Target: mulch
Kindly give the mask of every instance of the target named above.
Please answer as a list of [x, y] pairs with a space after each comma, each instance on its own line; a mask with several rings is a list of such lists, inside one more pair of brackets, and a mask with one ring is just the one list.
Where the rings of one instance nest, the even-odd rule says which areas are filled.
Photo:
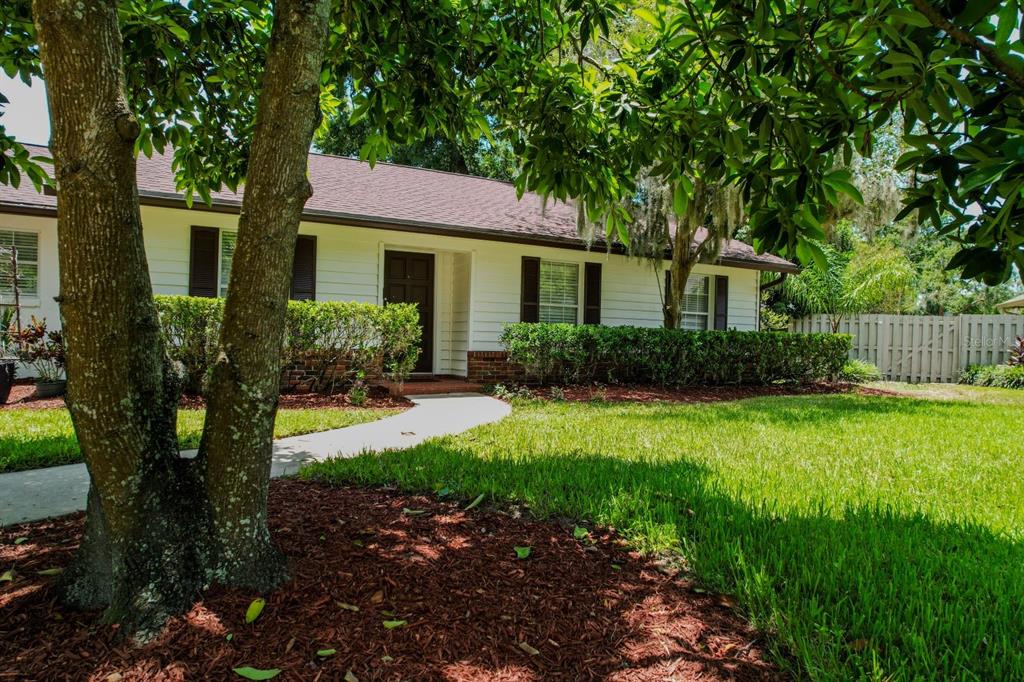
[[578, 385], [529, 389], [533, 397], [544, 399], [557, 399], [570, 401], [651, 402], [698, 403], [728, 401], [769, 396], [814, 395], [873, 391], [850, 384], [821, 382], [808, 384], [787, 384], [760, 386], [699, 386], [676, 389], [654, 387], [643, 385]]
[[[353, 405], [348, 395], [342, 394], [329, 395], [312, 393], [300, 394], [296, 393], [282, 394], [279, 398], [279, 409], [311, 409], [326, 408], [349, 409], [369, 408], [376, 409], [398, 409], [409, 408], [412, 404], [405, 398], [391, 396], [385, 388], [371, 385], [368, 390], [368, 398], [359, 406]], [[66, 407], [63, 397], [40, 399], [34, 397], [35, 388], [33, 383], [22, 382], [14, 385], [7, 402], [0, 405], [0, 409], [53, 409]], [[189, 409], [205, 408], [205, 400], [200, 396], [182, 396], [179, 407]]]
[[[64, 611], [55, 600], [53, 578], [37, 572], [68, 564], [82, 526], [81, 514], [0, 530], [0, 571], [15, 565], [16, 580], [0, 584], [0, 680], [148, 680], [233, 679], [233, 667], [281, 668], [280, 680], [342, 680], [349, 672], [359, 680], [544, 680], [553, 679], [662, 680], [760, 680], [785, 678], [768, 655], [765, 637], [747, 627], [730, 598], [709, 594], [655, 562], [631, 551], [609, 530], [592, 529], [588, 540], [574, 539], [572, 525], [530, 520], [513, 510], [466, 510], [452, 502], [380, 489], [332, 487], [290, 479], [271, 483], [270, 522], [275, 538], [291, 559], [291, 581], [268, 596], [263, 614], [252, 624], [244, 624], [245, 611], [256, 594], [214, 588], [184, 616], [172, 620], [161, 639], [138, 649], [118, 640], [116, 628], [99, 624], [96, 614]], [[515, 546], [532, 548], [527, 559], [516, 558]], [[384, 621], [403, 621], [389, 630]]]

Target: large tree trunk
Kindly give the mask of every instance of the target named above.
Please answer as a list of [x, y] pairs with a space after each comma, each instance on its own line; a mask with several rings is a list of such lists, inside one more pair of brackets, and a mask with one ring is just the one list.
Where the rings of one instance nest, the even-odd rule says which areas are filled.
[[60, 310], [67, 347], [68, 405], [91, 481], [86, 532], [75, 561], [62, 582], [67, 601], [85, 607], [107, 607], [107, 618], [125, 624], [128, 631], [145, 632], [160, 626], [168, 615], [186, 608], [203, 581], [196, 549], [203, 545], [194, 507], [198, 486], [189, 485], [188, 463], [179, 458], [175, 434], [177, 381], [166, 365], [145, 257], [132, 147], [140, 129], [126, 102], [116, 2], [96, 0], [34, 0], [33, 12], [47, 85], [52, 127], [51, 149], [58, 188], [58, 241], [60, 268]]
[[218, 352], [208, 394], [208, 409], [199, 458], [204, 466], [210, 502], [213, 540], [213, 580], [263, 590], [274, 586], [284, 578], [284, 560], [271, 541], [266, 522], [273, 431], [279, 388], [281, 353], [294, 250], [300, 216], [312, 190], [307, 178], [308, 151], [319, 119], [319, 82], [327, 40], [330, 6], [329, 0], [278, 0], [275, 9], [275, 20], [260, 99]]

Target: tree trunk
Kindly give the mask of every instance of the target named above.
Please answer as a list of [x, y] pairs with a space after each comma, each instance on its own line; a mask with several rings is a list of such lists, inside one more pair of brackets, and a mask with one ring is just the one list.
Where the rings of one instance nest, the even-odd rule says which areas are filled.
[[98, 0], [34, 0], [33, 13], [46, 80], [52, 127], [51, 150], [58, 189], [59, 302], [67, 351], [67, 402], [91, 480], [86, 531], [78, 553], [62, 584], [65, 599], [74, 606], [107, 607], [107, 619], [125, 624], [128, 631], [146, 634], [162, 625], [167, 615], [186, 608], [203, 581], [197, 552], [202, 544], [193, 501], [200, 487], [187, 485], [189, 463], [179, 458], [175, 435], [177, 380], [166, 364], [145, 256], [137, 190], [133, 144], [140, 129], [126, 102], [117, 3]]
[[254, 134], [218, 352], [208, 394], [208, 409], [199, 458], [204, 467], [210, 503], [213, 541], [212, 578], [219, 583], [269, 590], [285, 577], [283, 557], [271, 541], [266, 523], [273, 431], [279, 388], [282, 346], [294, 251], [300, 216], [312, 190], [306, 176], [310, 143], [319, 119], [319, 81], [327, 42], [330, 5], [329, 0], [278, 0]]

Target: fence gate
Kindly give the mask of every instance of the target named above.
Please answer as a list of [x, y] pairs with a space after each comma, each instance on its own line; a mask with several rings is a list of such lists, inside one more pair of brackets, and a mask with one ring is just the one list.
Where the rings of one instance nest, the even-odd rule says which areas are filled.
[[[970, 315], [948, 316], [884, 315], [856, 315], [840, 320], [837, 332], [852, 335], [851, 359], [859, 359], [875, 364], [885, 378], [893, 381], [922, 382], [955, 382], [962, 368], [972, 364], [1000, 364], [1006, 362], [1010, 346], [1017, 336], [1024, 336], [1024, 315]], [[832, 332], [828, 315], [816, 315], [793, 321], [792, 331], [799, 333]]]

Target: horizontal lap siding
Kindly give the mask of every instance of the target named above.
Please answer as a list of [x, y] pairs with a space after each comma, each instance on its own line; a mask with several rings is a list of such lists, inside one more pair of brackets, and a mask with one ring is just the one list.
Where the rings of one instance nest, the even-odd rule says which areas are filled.
[[[366, 228], [336, 226], [302, 222], [299, 233], [317, 236], [316, 292], [318, 300], [348, 300], [375, 303], [381, 302], [383, 252], [387, 249], [419, 250], [444, 254], [438, 276], [438, 322], [438, 371], [465, 374], [465, 350], [490, 351], [502, 350], [498, 340], [505, 325], [520, 320], [521, 257], [526, 256], [580, 264], [580, 303], [581, 307], [583, 262], [602, 263], [601, 323], [655, 327], [662, 324], [661, 296], [657, 279], [650, 264], [602, 252], [592, 252]], [[145, 242], [154, 291], [159, 294], [188, 294], [189, 236], [192, 224], [231, 230], [237, 229], [237, 215], [146, 206], [142, 208]], [[40, 295], [38, 305], [25, 312], [59, 320], [53, 298], [57, 293], [56, 219], [0, 214], [0, 223], [15, 229], [36, 229], [40, 234]], [[757, 328], [757, 271], [699, 265], [694, 273], [729, 276], [729, 327], [744, 330]]]

